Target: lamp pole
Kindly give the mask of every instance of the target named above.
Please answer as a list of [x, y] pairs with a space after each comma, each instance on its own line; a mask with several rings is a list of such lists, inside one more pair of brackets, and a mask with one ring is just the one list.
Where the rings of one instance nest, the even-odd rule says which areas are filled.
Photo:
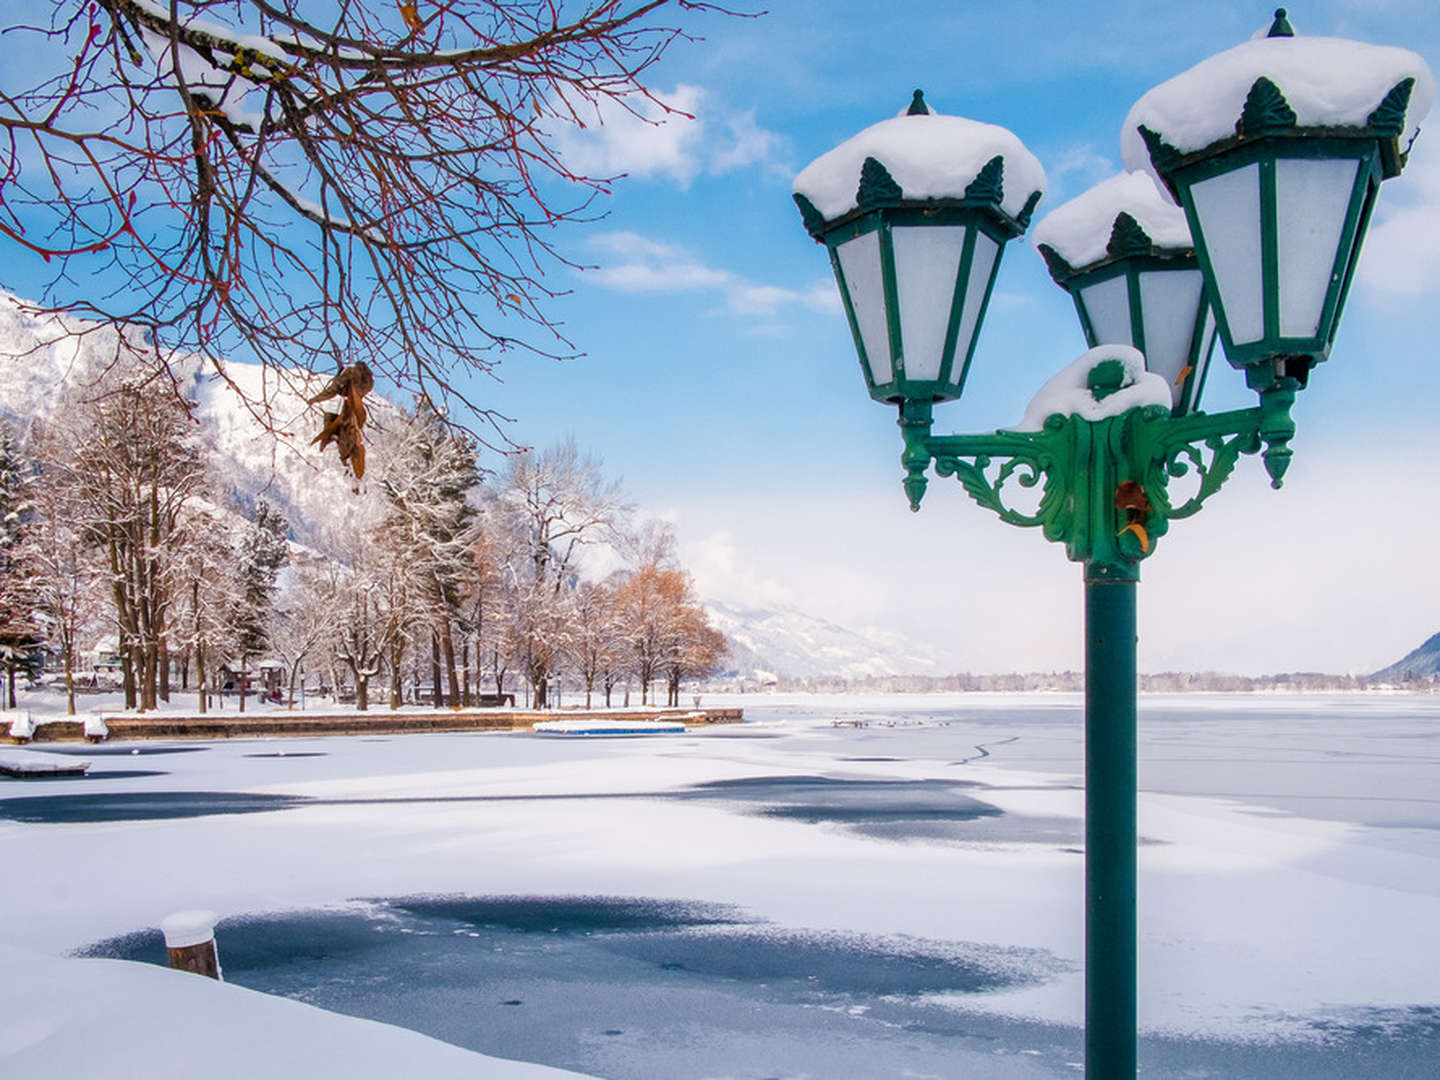
[[[1191, 517], [1230, 477], [1241, 455], [1260, 454], [1273, 487], [1279, 488], [1291, 461], [1292, 405], [1317, 364], [1328, 357], [1380, 181], [1399, 174], [1435, 88], [1428, 66], [1414, 53], [1322, 38], [1299, 40], [1281, 8], [1267, 36], [1205, 61], [1141, 98], [1126, 121], [1127, 173], [1060, 207], [1037, 227], [1037, 242], [1054, 278], [1072, 294], [1090, 350], [1045, 384], [1016, 428], [975, 435], [932, 435], [933, 406], [960, 397], [1005, 243], [1025, 231], [1043, 191], [1043, 169], [1018, 139], [1002, 128], [933, 113], [918, 90], [907, 114], [873, 125], [810, 164], [795, 180], [795, 197], [806, 228], [829, 252], [870, 396], [898, 408], [906, 499], [918, 511], [932, 472], [957, 479], [970, 499], [1012, 525], [1037, 528], [1084, 569], [1086, 682], [1085, 1069], [1092, 1080], [1133, 1078], [1137, 1067], [1137, 582], [1171, 522]], [[1259, 398], [1255, 407], [1205, 414], [1196, 408], [1215, 337]], [[1317, 69], [1354, 85], [1319, 86]], [[1140, 169], [1159, 178], [1173, 202]]]

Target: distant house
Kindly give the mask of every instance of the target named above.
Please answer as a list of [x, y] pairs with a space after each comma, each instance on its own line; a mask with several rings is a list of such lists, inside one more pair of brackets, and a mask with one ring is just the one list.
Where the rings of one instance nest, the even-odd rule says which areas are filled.
[[121, 667], [120, 650], [120, 643], [118, 635], [109, 635], [100, 639], [87, 651], [82, 654], [82, 659], [88, 661], [92, 671], [108, 673], [118, 673]]
[[[283, 698], [285, 686], [285, 664], [270, 657], [246, 663], [245, 670], [244, 687], [247, 694], [257, 694], [260, 698], [278, 701]], [[241, 685], [241, 663], [237, 660], [229, 660], [220, 665], [216, 684], [222, 693], [239, 693]]]

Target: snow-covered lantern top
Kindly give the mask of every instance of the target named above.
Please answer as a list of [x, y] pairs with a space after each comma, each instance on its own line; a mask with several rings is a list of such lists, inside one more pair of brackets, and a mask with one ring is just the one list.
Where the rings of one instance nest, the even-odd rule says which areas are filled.
[[1024, 232], [1044, 191], [1044, 169], [1014, 134], [1001, 127], [934, 113], [917, 90], [908, 111], [868, 128], [812, 162], [795, 178], [794, 197], [809, 233], [828, 248], [870, 395], [881, 402], [937, 402], [959, 398], [1005, 242]]
[[1184, 207], [1230, 363], [1246, 371], [1248, 384], [1260, 391], [1287, 377], [1304, 387], [1312, 366], [1328, 356], [1381, 180], [1400, 174], [1421, 120], [1434, 100], [1434, 80], [1426, 63], [1414, 52], [1338, 39], [1296, 37], [1282, 7], [1268, 33], [1209, 59], [1145, 94], [1130, 111], [1121, 136], [1126, 168], [1152, 168]]
[[1214, 315], [1205, 299], [1203, 281], [1183, 211], [1160, 191], [1148, 173], [1122, 173], [1106, 180], [1051, 212], [1035, 228], [1032, 240], [1045, 259], [1053, 279], [1072, 296], [1088, 345], [1131, 345], [1144, 354], [1146, 370], [1163, 378], [1170, 388], [1173, 415], [1192, 413], [1197, 407], [1214, 342]]

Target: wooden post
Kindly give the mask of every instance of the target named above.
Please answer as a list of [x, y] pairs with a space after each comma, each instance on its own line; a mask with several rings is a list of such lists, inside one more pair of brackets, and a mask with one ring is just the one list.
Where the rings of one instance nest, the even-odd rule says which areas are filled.
[[161, 927], [167, 947], [169, 966], [174, 969], [192, 972], [219, 980], [221, 975], [214, 935], [215, 914], [209, 911], [195, 910], [174, 913], [162, 920]]

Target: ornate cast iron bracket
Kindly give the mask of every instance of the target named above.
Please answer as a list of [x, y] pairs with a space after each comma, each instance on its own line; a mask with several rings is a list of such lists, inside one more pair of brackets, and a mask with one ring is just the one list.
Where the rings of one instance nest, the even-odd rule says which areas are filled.
[[[1047, 540], [1065, 545], [1070, 560], [1085, 563], [1091, 579], [1137, 580], [1139, 562], [1150, 556], [1171, 522], [1192, 516], [1230, 477], [1240, 456], [1261, 452], [1274, 487], [1280, 487], [1292, 453], [1288, 445], [1296, 429], [1290, 414], [1298, 384], [1290, 378], [1262, 392], [1259, 407], [1173, 418], [1164, 407], [1144, 407], [1096, 421], [1058, 414], [1048, 417], [1040, 431], [999, 431], [982, 435], [932, 435], [932, 405], [913, 401], [901, 404], [899, 421], [904, 441], [905, 490], [912, 509], [917, 511], [928, 484], [926, 473], [932, 463], [937, 476], [956, 478], [973, 501], [1012, 525], [1040, 528]], [[1178, 504], [1171, 500], [1170, 481], [1184, 477], [1193, 481], [1193, 490]]]

